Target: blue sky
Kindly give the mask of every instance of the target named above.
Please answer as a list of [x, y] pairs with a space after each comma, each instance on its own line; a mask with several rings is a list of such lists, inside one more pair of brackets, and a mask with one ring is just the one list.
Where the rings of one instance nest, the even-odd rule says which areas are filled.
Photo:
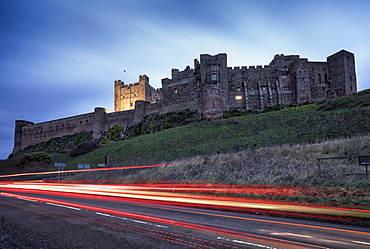
[[161, 78], [170, 77], [171, 68], [183, 69], [188, 65], [193, 66], [193, 60], [203, 53], [215, 54], [224, 52], [228, 54], [228, 65], [233, 66], [264, 65], [269, 63], [275, 54], [297, 54], [312, 61], [325, 61], [326, 57], [342, 49], [355, 53], [358, 85], [358, 90], [370, 89], [370, 1], [350, 0], [297, 0], [291, 1], [279, 0], [133, 0], [0, 0], [0, 158], [6, 158], [13, 148], [14, 120], [25, 119], [36, 123], [91, 112], [99, 105], [113, 111], [113, 81], [122, 78], [127, 83], [137, 82], [139, 75], [149, 75], [151, 85], [157, 88], [161, 87]]

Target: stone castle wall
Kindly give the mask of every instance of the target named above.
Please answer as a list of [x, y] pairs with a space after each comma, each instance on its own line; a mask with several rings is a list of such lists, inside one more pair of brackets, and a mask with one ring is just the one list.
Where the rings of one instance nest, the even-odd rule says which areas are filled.
[[242, 110], [254, 109], [261, 110], [267, 107], [279, 104], [286, 105], [294, 102], [299, 103], [349, 95], [357, 92], [354, 54], [347, 51], [342, 50], [332, 55], [328, 56], [325, 62], [312, 62], [297, 55], [276, 54], [269, 65], [257, 66], [227, 67], [227, 55], [223, 53], [215, 55], [200, 54], [200, 62], [195, 58], [193, 68], [187, 66], [184, 70], [172, 69], [171, 74], [172, 78], [162, 79], [162, 89], [154, 89], [149, 83], [149, 79], [146, 75], [140, 76], [138, 82], [126, 85], [120, 80], [114, 81], [114, 106], [115, 112], [108, 114], [104, 108], [95, 108], [94, 112], [66, 118], [36, 124], [23, 120], [16, 120], [13, 152], [17, 152], [27, 146], [48, 140], [52, 138], [92, 130], [94, 138], [98, 138], [102, 130], [109, 128], [116, 124], [127, 126], [138, 123], [147, 115], [154, 113], [176, 112], [187, 109], [198, 112], [207, 117], [217, 117], [228, 111], [235, 109]]
[[131, 110], [118, 112], [108, 113], [106, 109], [97, 107], [99, 108], [95, 108], [94, 112], [75, 116], [66, 118], [49, 121], [35, 124], [31, 122], [23, 120], [16, 120], [13, 154], [30, 145], [31, 145], [47, 141], [52, 138], [65, 136], [86, 131], [93, 131], [93, 138], [99, 138], [101, 131], [111, 127], [116, 124], [120, 124], [124, 126], [129, 126], [134, 124], [135, 117], [137, 110]]

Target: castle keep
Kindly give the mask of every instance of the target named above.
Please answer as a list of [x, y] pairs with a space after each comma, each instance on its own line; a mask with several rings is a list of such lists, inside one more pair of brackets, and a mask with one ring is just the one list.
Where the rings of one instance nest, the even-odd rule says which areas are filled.
[[279, 104], [286, 105], [294, 102], [299, 103], [349, 95], [357, 92], [357, 88], [354, 53], [342, 50], [332, 55], [328, 56], [325, 62], [313, 62], [298, 55], [292, 55], [276, 54], [269, 65], [257, 66], [227, 67], [227, 54], [221, 53], [216, 55], [200, 54], [200, 61], [195, 58], [193, 69], [188, 66], [182, 71], [172, 68], [172, 78], [162, 79], [162, 89], [154, 89], [149, 83], [149, 79], [146, 75], [140, 76], [138, 82], [127, 85], [119, 79], [114, 82], [114, 112], [109, 113], [103, 108], [95, 108], [94, 112], [86, 114], [36, 124], [23, 120], [16, 120], [13, 154], [30, 145], [46, 141], [51, 138], [58, 137], [84, 131], [93, 131], [93, 138], [98, 138], [101, 131], [117, 124], [128, 126], [140, 122], [144, 116], [153, 113], [175, 112], [187, 109], [200, 113], [207, 117], [217, 117], [228, 111], [236, 109], [241, 110], [255, 109], [261, 110], [267, 107]]

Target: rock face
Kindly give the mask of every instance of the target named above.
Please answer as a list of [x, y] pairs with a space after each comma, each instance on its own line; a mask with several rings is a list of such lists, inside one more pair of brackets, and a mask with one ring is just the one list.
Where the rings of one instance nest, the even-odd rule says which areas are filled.
[[149, 83], [149, 78], [145, 75], [139, 77], [139, 82], [126, 85], [120, 80], [114, 81], [114, 102], [115, 112], [110, 113], [102, 107], [95, 108], [94, 112], [36, 124], [25, 120], [16, 120], [13, 154], [17, 153], [25, 147], [50, 140], [50, 139], [82, 132], [92, 132], [92, 139], [100, 138], [101, 131], [118, 124], [124, 127], [140, 123], [145, 116], [156, 113], [165, 113], [189, 110], [205, 117], [217, 117], [228, 111], [235, 110], [261, 110], [274, 105], [285, 105], [332, 98], [353, 94], [357, 92], [354, 54], [347, 51], [342, 50], [326, 58], [326, 62], [312, 62], [297, 55], [276, 54], [269, 65], [257, 66], [227, 67], [227, 54], [221, 53], [216, 55], [200, 54], [200, 61], [194, 59], [194, 68], [187, 67], [182, 71], [172, 68], [172, 78], [162, 79], [162, 89], [154, 89]]

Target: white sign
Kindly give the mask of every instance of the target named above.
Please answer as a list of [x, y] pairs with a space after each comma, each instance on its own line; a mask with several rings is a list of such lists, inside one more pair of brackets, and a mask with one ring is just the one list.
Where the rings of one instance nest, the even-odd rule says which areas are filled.
[[90, 164], [78, 164], [78, 169], [90, 169]]
[[56, 162], [54, 165], [57, 167], [64, 167], [67, 165], [64, 163], [60, 163]]

